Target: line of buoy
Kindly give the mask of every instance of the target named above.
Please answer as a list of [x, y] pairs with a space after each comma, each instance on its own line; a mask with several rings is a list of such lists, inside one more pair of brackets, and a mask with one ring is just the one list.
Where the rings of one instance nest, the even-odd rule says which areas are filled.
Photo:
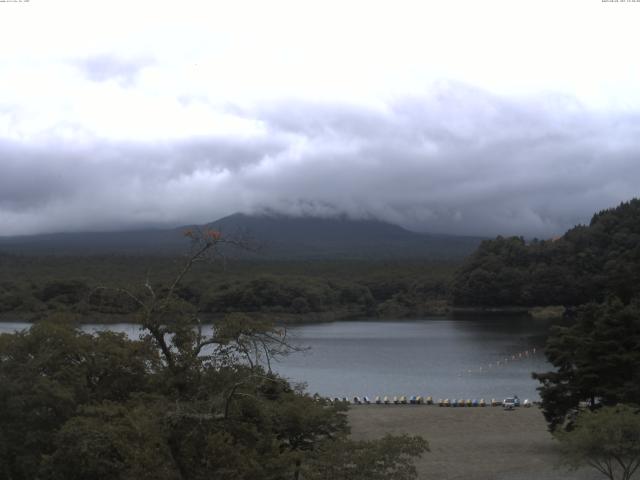
[[463, 370], [458, 374], [458, 378], [464, 375], [481, 374], [489, 371], [495, 368], [507, 366], [510, 362], [512, 363], [515, 361], [530, 358], [536, 355], [538, 351], [536, 347], [532, 347], [531, 349], [524, 350], [504, 357], [497, 361], [482, 365], [476, 368]]

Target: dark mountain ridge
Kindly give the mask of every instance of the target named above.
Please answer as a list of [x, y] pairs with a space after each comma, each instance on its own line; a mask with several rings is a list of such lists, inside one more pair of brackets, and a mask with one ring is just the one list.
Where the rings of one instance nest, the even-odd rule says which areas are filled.
[[[460, 258], [472, 252], [482, 239], [478, 237], [420, 234], [395, 225], [376, 220], [356, 220], [345, 218], [294, 217], [279, 215], [256, 215], [234, 214], [201, 227], [213, 228], [228, 237], [250, 239], [252, 244], [260, 246], [256, 252], [239, 255], [272, 259], [287, 258], [307, 259], [312, 258], [436, 258], [451, 259]], [[0, 237], [0, 252], [18, 254], [87, 255], [95, 254], [170, 255], [183, 253], [189, 247], [189, 240], [182, 235], [186, 228], [200, 228], [192, 225], [170, 229], [152, 229], [135, 231], [64, 233], [8, 237]]]

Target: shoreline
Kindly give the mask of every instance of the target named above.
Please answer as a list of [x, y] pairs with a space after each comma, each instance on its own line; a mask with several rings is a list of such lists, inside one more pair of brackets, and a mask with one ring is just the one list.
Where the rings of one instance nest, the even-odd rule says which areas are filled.
[[[565, 310], [563, 306], [529, 307], [454, 307], [449, 305], [432, 309], [422, 309], [394, 314], [368, 315], [364, 312], [347, 309], [322, 312], [310, 312], [302, 314], [283, 312], [228, 312], [246, 315], [255, 319], [273, 320], [276, 324], [289, 325], [296, 325], [345, 321], [372, 320], [414, 320], [431, 317], [455, 319], [459, 316], [464, 315], [481, 317], [490, 315], [509, 316], [528, 316], [533, 320], [546, 320], [561, 319]], [[99, 313], [83, 314], [62, 311], [49, 313], [49, 315], [67, 315], [79, 324], [103, 324], [138, 323], [135, 318], [137, 314], [113, 314]], [[34, 323], [46, 317], [43, 312], [0, 312], [0, 323], [16, 322]], [[213, 321], [223, 317], [229, 313], [206, 313], [201, 316], [206, 321]]]

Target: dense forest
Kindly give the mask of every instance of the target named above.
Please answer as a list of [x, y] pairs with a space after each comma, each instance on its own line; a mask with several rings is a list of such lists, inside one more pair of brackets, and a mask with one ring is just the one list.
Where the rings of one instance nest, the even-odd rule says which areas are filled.
[[[220, 315], [237, 312], [276, 316], [285, 321], [336, 319], [364, 316], [398, 317], [441, 312], [446, 308], [449, 283], [457, 264], [452, 262], [439, 262], [427, 260], [349, 261], [310, 260], [306, 261], [263, 261], [234, 259], [213, 267], [209, 265], [195, 265], [192, 273], [176, 293], [204, 314]], [[179, 270], [183, 257], [110, 255], [96, 256], [40, 256], [0, 255], [0, 316], [11, 319], [39, 319], [57, 312], [71, 313], [83, 318], [104, 321], [124, 315], [131, 316], [136, 310], [136, 305], [114, 287], [130, 286], [134, 288], [146, 279], [160, 288]]]
[[340, 218], [290, 217], [278, 215], [254, 216], [235, 214], [207, 225], [165, 230], [53, 234], [22, 237], [0, 237], [0, 318], [36, 320], [57, 312], [71, 313], [90, 321], [108, 321], [116, 316], [131, 315], [136, 307], [111, 287], [139, 285], [142, 278], [159, 287], [179, 269], [190, 242], [183, 234], [186, 230], [212, 229], [243, 244], [243, 249], [221, 244], [219, 252], [227, 261], [218, 268], [196, 266], [178, 294], [204, 314], [219, 316], [233, 312], [243, 312], [255, 315], [277, 315], [280, 321], [320, 321], [368, 316], [401, 317], [445, 312], [451, 277], [462, 257], [472, 252], [480, 242], [480, 238], [419, 234], [381, 221]]
[[452, 282], [451, 295], [453, 303], [460, 306], [528, 306], [555, 305], [576, 306], [592, 301], [602, 302], [607, 296], [615, 296], [627, 303], [640, 292], [640, 199], [634, 199], [618, 206], [595, 214], [587, 226], [576, 226], [557, 239], [525, 241], [522, 237], [499, 238], [482, 242], [476, 252], [465, 260]]

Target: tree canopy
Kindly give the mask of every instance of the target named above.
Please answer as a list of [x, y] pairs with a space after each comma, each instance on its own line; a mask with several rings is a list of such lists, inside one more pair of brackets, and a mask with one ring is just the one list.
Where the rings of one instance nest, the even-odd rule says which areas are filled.
[[542, 384], [539, 389], [545, 416], [552, 430], [572, 422], [579, 410], [581, 402], [587, 402], [591, 408], [622, 403], [640, 404], [640, 306], [637, 302], [627, 305], [617, 299], [611, 299], [603, 304], [589, 304], [581, 308], [573, 325], [554, 327], [547, 342], [545, 353], [549, 361], [556, 369], [550, 372], [532, 374]]
[[588, 226], [576, 226], [557, 239], [525, 242], [522, 237], [499, 238], [484, 241], [473, 255], [467, 258], [456, 274], [452, 287], [453, 302], [457, 305], [486, 306], [497, 306], [578, 305], [593, 301], [601, 302], [608, 296], [615, 295], [627, 303], [640, 293], [640, 199], [634, 199], [613, 209], [605, 210], [594, 215]]
[[621, 404], [614, 407], [604, 407], [594, 412], [587, 410], [580, 413], [577, 418], [573, 429], [569, 431], [560, 431], [555, 434], [561, 445], [566, 463], [575, 468], [585, 465], [593, 467], [611, 480], [629, 480], [640, 466], [640, 408]]

